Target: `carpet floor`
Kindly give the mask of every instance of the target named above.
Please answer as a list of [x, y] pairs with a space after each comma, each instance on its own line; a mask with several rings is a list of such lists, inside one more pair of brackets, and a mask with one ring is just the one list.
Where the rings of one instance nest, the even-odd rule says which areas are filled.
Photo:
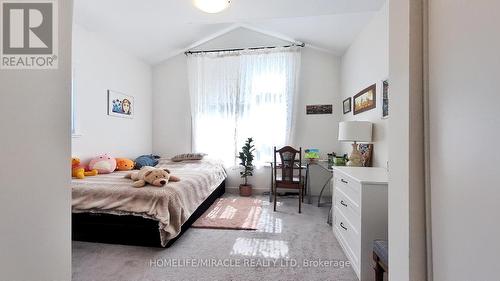
[[[266, 197], [257, 197], [264, 201], [263, 208], [257, 231], [191, 228], [168, 249], [92, 243], [73, 241], [72, 266], [74, 281], [105, 281], [214, 280], [318, 280], [353, 281], [357, 278], [334, 236], [331, 226], [326, 223], [329, 206], [319, 208], [315, 205], [303, 204], [302, 214], [298, 214], [298, 205], [297, 198], [278, 197], [278, 211], [274, 212]], [[227, 194], [223, 197], [236, 196]]]

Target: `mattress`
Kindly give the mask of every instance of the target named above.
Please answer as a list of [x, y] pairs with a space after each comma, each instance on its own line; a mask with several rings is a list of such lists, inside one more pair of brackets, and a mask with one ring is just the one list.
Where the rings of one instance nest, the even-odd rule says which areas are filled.
[[161, 159], [156, 167], [169, 169], [172, 175], [178, 176], [181, 180], [177, 182], [170, 182], [163, 187], [146, 186], [141, 188], [132, 187], [132, 180], [123, 177], [129, 172], [119, 172], [72, 180], [72, 212], [77, 213], [101, 213], [117, 215], [133, 215], [158, 221], [162, 247], [170, 240], [174, 238], [180, 233], [182, 225], [205, 199], [224, 181], [227, 175], [220, 161], [209, 159], [177, 162]]

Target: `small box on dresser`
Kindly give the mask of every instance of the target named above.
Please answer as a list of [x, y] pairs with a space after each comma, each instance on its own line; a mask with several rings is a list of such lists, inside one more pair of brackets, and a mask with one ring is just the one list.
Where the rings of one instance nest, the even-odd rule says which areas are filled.
[[350, 167], [333, 167], [333, 174], [334, 178], [332, 182], [333, 188], [332, 198], [333, 206], [333, 231], [346, 255], [349, 259], [354, 270], [361, 281], [373, 280], [374, 276], [374, 272], [372, 266], [372, 258], [373, 240], [378, 239], [387, 239], [388, 227], [388, 195], [387, 172], [386, 168]]

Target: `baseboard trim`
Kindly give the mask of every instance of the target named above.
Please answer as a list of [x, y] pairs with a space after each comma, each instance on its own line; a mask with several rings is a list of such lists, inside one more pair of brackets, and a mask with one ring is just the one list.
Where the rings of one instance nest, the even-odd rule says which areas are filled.
[[[268, 196], [269, 194], [269, 188], [257, 188], [253, 187], [252, 190], [253, 195], [264, 195]], [[239, 187], [237, 186], [232, 186], [230, 187], [226, 187], [226, 193], [233, 194], [239, 194]], [[325, 191], [322, 198], [331, 198], [332, 196], [329, 191]], [[291, 190], [280, 189], [278, 193], [278, 195], [282, 195], [285, 191], [289, 191]], [[316, 197], [316, 199], [319, 195], [319, 192], [318, 194], [314, 193], [312, 193], [312, 198]], [[307, 199], [307, 194], [306, 197]]]
[[[257, 188], [253, 187], [252, 189], [252, 193], [255, 195], [263, 195], [264, 192], [269, 192], [269, 188]], [[234, 187], [235, 186], [229, 186], [231, 187], [226, 187], [226, 193], [235, 194], [239, 194], [239, 188], [238, 186]]]

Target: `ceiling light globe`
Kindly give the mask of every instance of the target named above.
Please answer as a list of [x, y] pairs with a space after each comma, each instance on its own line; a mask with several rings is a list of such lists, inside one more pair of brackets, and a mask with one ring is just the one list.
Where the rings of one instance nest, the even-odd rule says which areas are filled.
[[230, 4], [231, 0], [194, 0], [194, 5], [199, 9], [207, 13], [218, 13], [228, 8]]

